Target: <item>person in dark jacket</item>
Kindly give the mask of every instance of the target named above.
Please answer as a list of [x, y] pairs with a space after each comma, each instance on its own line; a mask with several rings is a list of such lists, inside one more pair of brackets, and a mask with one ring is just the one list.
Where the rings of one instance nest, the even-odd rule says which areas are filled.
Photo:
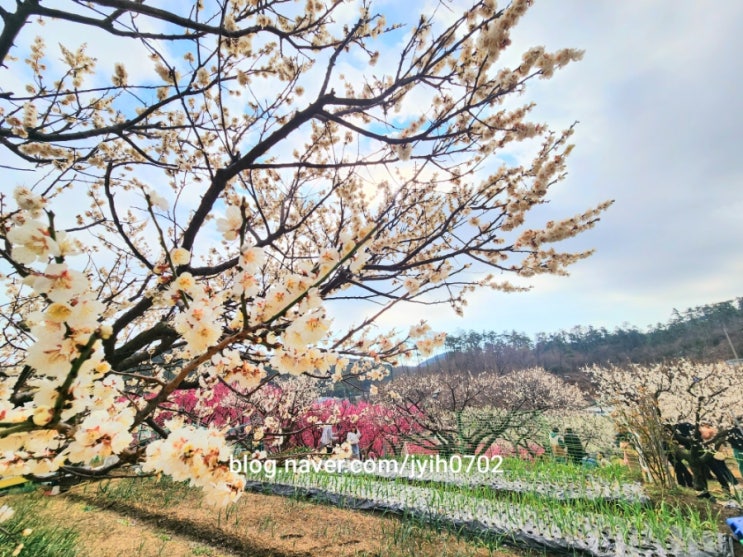
[[[663, 448], [669, 463], [673, 466], [675, 477], [679, 486], [693, 488], [693, 477], [683, 460], [683, 452], [686, 447], [682, 447], [680, 443], [676, 438], [677, 433], [676, 428], [677, 427], [667, 421], [664, 426], [668, 435], [667, 439], [663, 441]], [[692, 435], [688, 431], [687, 435]]]
[[693, 487], [693, 476], [683, 461], [681, 456], [674, 446], [669, 445], [664, 447], [666, 450], [667, 457], [669, 462], [673, 467], [676, 479], [679, 486], [691, 488]]
[[734, 419], [734, 426], [728, 437], [728, 441], [733, 449], [733, 452], [741, 477], [743, 477], [743, 416], [739, 416]]
[[564, 441], [570, 461], [576, 464], [580, 464], [586, 455], [580, 439], [573, 431], [571, 427], [565, 429]]

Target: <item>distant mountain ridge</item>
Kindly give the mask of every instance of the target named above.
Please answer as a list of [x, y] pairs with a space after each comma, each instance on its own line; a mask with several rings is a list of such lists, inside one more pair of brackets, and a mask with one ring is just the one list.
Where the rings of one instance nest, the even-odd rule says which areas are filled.
[[552, 333], [539, 333], [533, 337], [521, 332], [469, 331], [447, 337], [446, 352], [427, 359], [413, 368], [419, 370], [469, 370], [474, 372], [489, 370], [504, 372], [535, 366], [540, 366], [557, 374], [571, 376], [587, 365], [626, 362], [649, 363], [671, 358], [683, 357], [698, 361], [717, 361], [743, 357], [743, 296], [732, 300], [689, 308], [682, 312], [674, 309], [668, 322], [660, 323], [644, 332], [634, 326], [617, 327], [612, 331], [591, 326], [576, 326], [569, 330]]

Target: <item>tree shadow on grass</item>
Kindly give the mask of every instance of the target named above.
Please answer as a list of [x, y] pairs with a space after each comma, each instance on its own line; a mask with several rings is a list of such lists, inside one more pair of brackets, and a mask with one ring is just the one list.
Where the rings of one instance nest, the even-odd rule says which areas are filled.
[[235, 537], [217, 527], [210, 526], [187, 518], [179, 518], [168, 515], [167, 510], [159, 511], [146, 509], [121, 501], [107, 501], [103, 503], [93, 498], [74, 493], [67, 493], [68, 498], [133, 518], [146, 524], [161, 530], [166, 530], [181, 537], [203, 544], [208, 544], [215, 548], [231, 551], [241, 555], [249, 555], [255, 557], [312, 557], [313, 553], [305, 551], [291, 551], [279, 550], [258, 545], [250, 541]]

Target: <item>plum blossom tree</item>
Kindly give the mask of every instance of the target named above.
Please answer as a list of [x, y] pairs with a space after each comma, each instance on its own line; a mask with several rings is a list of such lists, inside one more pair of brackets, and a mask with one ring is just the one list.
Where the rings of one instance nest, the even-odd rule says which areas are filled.
[[[598, 386], [602, 399], [614, 409], [614, 417], [620, 429], [628, 430], [633, 434], [632, 439], [644, 455], [654, 482], [663, 485], [673, 484], [674, 480], [669, 471], [668, 453], [687, 462], [692, 473], [694, 488], [706, 492], [708, 475], [707, 464], [732, 432], [735, 418], [743, 405], [743, 395], [740, 388], [740, 370], [726, 363], [702, 364], [683, 359], [650, 365], [638, 365], [595, 367], [588, 369]], [[702, 435], [705, 424], [714, 426], [714, 435]]]
[[[577, 50], [530, 48], [512, 68], [498, 63], [512, 30], [531, 3], [517, 0], [499, 9], [492, 0], [437, 7], [408, 24], [388, 22], [372, 1], [193, 0], [162, 7], [133, 0], [17, 0], [14, 11], [0, 6], [0, 142], [5, 181], [17, 184], [12, 196], [4, 185], [0, 199], [0, 254], [3, 276], [0, 405], [0, 475], [41, 474], [75, 466], [88, 468], [107, 458], [115, 467], [135, 462], [206, 488], [215, 503], [235, 500], [243, 483], [225, 464], [230, 450], [221, 428], [202, 429], [181, 419], [159, 427], [158, 414], [171, 410], [174, 392], [196, 388], [204, 398], [215, 385], [229, 385], [238, 399], [249, 399], [279, 374], [341, 380], [351, 375], [380, 379], [391, 364], [414, 349], [430, 351], [444, 340], [420, 326], [392, 333], [374, 330], [375, 320], [398, 304], [447, 304], [461, 314], [468, 294], [478, 288], [517, 289], [494, 273], [524, 277], [561, 272], [591, 252], [562, 252], [553, 246], [592, 227], [608, 203], [535, 227], [526, 226], [530, 210], [547, 202], [550, 188], [564, 177], [572, 128], [559, 132], [527, 119], [533, 105], [516, 101], [534, 79], [546, 78], [582, 54]], [[329, 312], [347, 303], [375, 308], [347, 330], [333, 327]], [[509, 166], [496, 157], [521, 140], [531, 145], [533, 157]], [[145, 423], [162, 438], [139, 446], [132, 433]]]
[[529, 449], [529, 443], [542, 441], [544, 430], [542, 417], [547, 411], [561, 409], [577, 410], [586, 406], [585, 399], [580, 390], [539, 367], [502, 374], [487, 372], [476, 374], [457, 372], [402, 376], [386, 384], [380, 393], [384, 402], [393, 409], [394, 421], [406, 425], [406, 429], [397, 433], [420, 448], [445, 454], [485, 454], [496, 441], [506, 441], [514, 447]]

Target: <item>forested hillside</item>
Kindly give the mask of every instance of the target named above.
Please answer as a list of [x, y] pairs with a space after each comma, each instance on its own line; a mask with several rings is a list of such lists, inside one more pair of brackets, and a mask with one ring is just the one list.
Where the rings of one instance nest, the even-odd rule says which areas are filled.
[[734, 300], [691, 308], [681, 312], [674, 310], [668, 322], [658, 324], [644, 331], [629, 325], [610, 330], [589, 326], [577, 326], [570, 330], [538, 334], [534, 337], [519, 332], [469, 331], [449, 335], [446, 342], [447, 353], [421, 365], [443, 369], [492, 370], [503, 372], [535, 366], [540, 366], [559, 374], [570, 374], [589, 364], [633, 362], [644, 363], [670, 358], [682, 357], [702, 361], [728, 360], [734, 357], [731, 342], [739, 356], [743, 356], [743, 297]]

